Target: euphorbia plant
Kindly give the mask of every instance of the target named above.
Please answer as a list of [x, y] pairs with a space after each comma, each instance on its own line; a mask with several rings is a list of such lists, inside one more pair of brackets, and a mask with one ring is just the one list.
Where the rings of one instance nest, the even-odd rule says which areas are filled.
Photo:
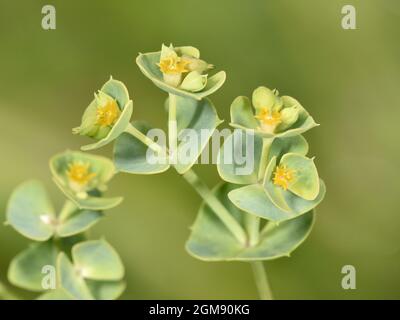
[[[307, 157], [308, 144], [301, 134], [318, 125], [297, 100], [288, 96], [279, 96], [278, 91], [259, 86], [253, 93], [252, 102], [246, 97], [241, 96], [235, 99], [231, 106], [231, 125], [236, 131], [226, 138], [218, 156], [218, 171], [223, 181], [211, 190], [192, 169], [221, 121], [214, 106], [208, 96], [220, 88], [225, 80], [225, 71], [220, 71], [209, 77], [213, 66], [200, 58], [200, 51], [192, 46], [176, 47], [163, 45], [160, 51], [138, 55], [136, 62], [143, 74], [168, 95], [165, 104], [168, 114], [168, 147], [153, 139], [151, 126], [141, 121], [129, 122], [133, 105], [125, 85], [121, 82], [111, 78], [98, 92], [84, 113], [80, 127], [73, 129], [73, 133], [87, 136], [97, 141], [81, 148], [85, 150], [96, 149], [114, 141], [114, 164], [117, 171], [134, 174], [157, 174], [172, 168], [196, 190], [203, 200], [185, 248], [191, 256], [206, 261], [244, 261], [252, 264], [261, 299], [272, 299], [264, 268], [263, 261], [289, 256], [308, 236], [314, 223], [314, 208], [324, 199], [325, 187], [317, 172], [313, 158]], [[73, 174], [74, 165], [80, 181], [95, 179], [82, 161], [85, 157], [80, 153], [78, 157], [69, 157], [71, 165], [65, 163], [65, 155], [53, 158], [52, 171], [57, 184], [73, 204], [85, 209], [96, 210], [99, 203], [98, 194], [110, 177], [104, 165], [96, 180], [90, 181], [82, 187], [68, 180]], [[247, 155], [252, 159], [250, 171], [237, 170], [244, 164], [236, 160], [236, 155], [244, 150], [251, 150]], [[102, 199], [102, 206], [113, 207], [119, 199]], [[239, 133], [243, 139], [235, 139]], [[85, 298], [85, 293], [80, 291], [81, 297]]]
[[50, 167], [53, 174], [53, 179], [67, 197], [63, 206], [56, 212], [44, 186], [40, 181], [32, 180], [23, 183], [16, 188], [10, 198], [7, 208], [6, 223], [12, 227], [23, 236], [33, 241], [29, 247], [17, 255], [11, 262], [8, 272], [8, 279], [10, 283], [20, 288], [41, 293], [37, 299], [116, 299], [124, 290], [124, 268], [120, 257], [105, 239], [95, 240], [88, 240], [87, 231], [100, 220], [104, 217], [103, 210], [110, 208], [121, 202], [122, 198], [103, 198], [102, 194], [108, 181], [115, 173], [114, 165], [109, 159], [80, 152], [67, 151], [53, 157], [50, 162]]
[[[153, 174], [163, 172], [172, 166], [202, 197], [203, 201], [186, 246], [187, 251], [196, 258], [207, 261], [248, 261], [252, 263], [261, 297], [272, 298], [261, 261], [287, 256], [307, 238], [314, 221], [314, 209], [324, 196], [325, 188], [318, 175], [313, 159], [307, 158], [308, 144], [301, 134], [318, 125], [297, 100], [288, 96], [279, 96], [278, 91], [259, 86], [253, 93], [252, 101], [242, 96], [235, 99], [231, 107], [231, 127], [241, 130], [243, 135], [253, 135], [254, 145], [252, 156], [254, 161], [253, 170], [245, 175], [239, 174], [236, 169], [240, 164], [224, 160], [229, 152], [229, 159], [235, 158], [233, 154], [246, 147], [244, 138], [236, 142], [233, 134], [227, 138], [219, 154], [218, 171], [225, 182], [210, 190], [193, 170], [193, 166], [221, 121], [212, 102], [207, 97], [220, 88], [225, 80], [225, 73], [221, 71], [210, 77], [206, 74], [212, 66], [200, 58], [199, 50], [190, 46], [176, 47], [163, 45], [160, 52], [139, 54], [136, 61], [143, 74], [168, 95], [166, 102], [168, 114], [168, 147], [156, 143], [146, 135], [152, 127], [142, 122], [133, 121], [115, 141], [114, 150], [114, 162], [118, 171], [136, 174]], [[188, 129], [198, 134], [198, 140], [188, 157], [184, 157], [190, 139], [186, 139]], [[149, 163], [147, 155], [149, 147], [162, 161]]]

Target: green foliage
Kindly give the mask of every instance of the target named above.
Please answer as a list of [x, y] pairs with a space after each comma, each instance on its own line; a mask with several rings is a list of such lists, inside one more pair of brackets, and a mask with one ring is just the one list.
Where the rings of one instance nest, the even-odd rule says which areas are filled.
[[[160, 154], [148, 148], [148, 144], [132, 134], [128, 132], [122, 134], [116, 139], [114, 147], [114, 161], [117, 171], [134, 174], [157, 174], [166, 171], [170, 167], [168, 158], [165, 151]], [[147, 135], [148, 131], [152, 129], [146, 122], [134, 121], [131, 125], [134, 129], [145, 136]], [[150, 153], [155, 162], [149, 162], [148, 160], [149, 154]]]
[[72, 256], [73, 262], [71, 262], [65, 253], [59, 253], [57, 260], [57, 265], [60, 287], [71, 296], [77, 299], [92, 299], [99, 298], [108, 300], [117, 298], [122, 292], [125, 285], [122, 280], [124, 273], [124, 268], [118, 255], [112, 247], [104, 240], [96, 240], [92, 241], [87, 241], [76, 244], [72, 249]]
[[[6, 223], [28, 239], [35, 241], [26, 249], [20, 253], [11, 261], [8, 273], [8, 279], [11, 284], [24, 289], [44, 293], [37, 298], [46, 300], [93, 299], [116, 299], [125, 289], [123, 264], [115, 250], [104, 240], [87, 240], [85, 232], [94, 225], [104, 216], [101, 210], [108, 208], [111, 201], [106, 198], [102, 198], [99, 189], [104, 189], [104, 185], [114, 175], [114, 166], [108, 159], [72, 151], [67, 151], [54, 157], [50, 164], [57, 185], [63, 190], [64, 194], [84, 192], [89, 196], [85, 199], [78, 198], [75, 202], [73, 196], [69, 196], [59, 212], [55, 211], [43, 184], [35, 180], [24, 182], [14, 190], [9, 200], [6, 213], [7, 219]], [[82, 200], [85, 205], [90, 201], [92, 209], [83, 209]], [[73, 263], [67, 257], [72, 255]]]
[[54, 232], [54, 225], [51, 223], [55, 217], [54, 209], [42, 184], [38, 181], [28, 181], [17, 187], [11, 196], [8, 204], [7, 213], [7, 223], [14, 227], [21, 234], [33, 240], [44, 241], [50, 238]]
[[11, 263], [8, 272], [8, 280], [14, 285], [27, 290], [36, 291], [44, 291], [42, 284], [44, 274], [42, 272], [43, 267], [47, 265], [54, 266], [56, 265], [56, 261], [59, 250], [54, 243], [48, 241], [46, 242], [34, 243], [15, 257]]
[[112, 178], [115, 173], [115, 168], [113, 162], [104, 157], [84, 153], [75, 151], [68, 151], [55, 155], [50, 161], [50, 168], [54, 181], [64, 194], [81, 209], [98, 210], [103, 210], [112, 208], [116, 206], [122, 201], [122, 197], [110, 198], [104, 198], [99, 195], [106, 189], [107, 182]]
[[56, 215], [43, 184], [40, 181], [26, 181], [16, 188], [9, 201], [7, 212], [7, 223], [24, 236], [35, 241], [45, 241], [53, 236], [62, 237], [69, 237], [85, 231], [96, 223], [102, 218], [103, 214], [98, 211], [83, 210], [79, 209], [71, 202], [68, 200], [58, 216]]
[[[210, 100], [206, 98], [199, 101], [193, 99], [176, 96], [174, 99], [174, 108], [176, 108], [176, 128], [179, 133], [175, 160], [168, 155], [168, 150], [154, 143], [161, 151], [160, 153], [149, 148], [149, 143], [153, 143], [153, 141], [146, 141], [143, 137], [147, 135], [152, 128], [146, 123], [138, 121], [133, 122], [130, 128], [118, 137], [115, 143], [114, 152], [114, 162], [117, 170], [123, 172], [135, 174], [153, 174], [165, 172], [172, 164], [179, 173], [182, 174], [189, 170], [194, 164], [207, 144], [214, 131], [221, 121], [218, 117], [215, 107]], [[166, 106], [170, 106], [170, 100], [167, 98]], [[148, 161], [151, 156], [152, 161]]]
[[182, 174], [191, 168], [207, 144], [215, 129], [221, 122], [218, 117], [215, 107], [209, 99], [205, 98], [199, 101], [188, 98], [176, 97], [176, 121], [179, 141], [177, 148], [177, 163], [175, 167], [178, 173]]
[[[228, 197], [238, 208], [256, 216], [277, 222], [293, 218], [308, 212], [317, 206], [322, 200], [325, 194], [325, 185], [319, 178], [313, 160], [305, 157], [308, 151], [308, 145], [305, 139], [300, 135], [287, 138], [276, 138], [272, 141], [256, 135], [254, 147], [254, 169], [249, 175], [235, 175], [240, 165], [234, 161], [230, 163], [226, 162], [225, 150], [232, 150], [234, 154], [240, 152], [246, 148], [246, 139], [233, 139], [233, 134], [226, 139], [222, 149], [220, 150], [218, 168], [221, 178], [228, 182], [246, 186], [237, 188], [229, 193]], [[287, 190], [274, 183], [274, 176], [278, 166], [278, 160], [280, 165], [290, 168], [294, 173], [294, 179], [287, 185]]]
[[[50, 168], [54, 182], [68, 199], [60, 212], [56, 213], [42, 184], [36, 181], [29, 181], [16, 188], [9, 201], [6, 222], [22, 235], [36, 242], [13, 259], [8, 273], [9, 281], [16, 286], [33, 291], [46, 291], [38, 299], [116, 299], [125, 289], [123, 264], [115, 250], [104, 240], [87, 240], [84, 233], [103, 217], [102, 210], [113, 208], [123, 200], [119, 197], [109, 198], [102, 197], [107, 184], [117, 171], [135, 174], [158, 174], [172, 167], [190, 183], [203, 200], [186, 246], [188, 253], [203, 261], [263, 261], [288, 256], [308, 237], [314, 222], [314, 209], [322, 200], [325, 194], [325, 185], [319, 177], [313, 158], [307, 158], [308, 144], [301, 134], [318, 125], [297, 100], [288, 96], [279, 96], [279, 91], [261, 87], [254, 90], [251, 100], [242, 96], [235, 98], [231, 106], [231, 126], [236, 130], [226, 138], [218, 156], [218, 173], [225, 182], [210, 190], [191, 169], [203, 151], [221, 121], [213, 104], [207, 97], [221, 87], [225, 80], [225, 72], [221, 71], [210, 77], [206, 72], [214, 66], [201, 59], [199, 50], [191, 46], [177, 47], [163, 45], [160, 52], [139, 54], [136, 61], [141, 71], [159, 88], [169, 94], [166, 103], [168, 115], [168, 137], [152, 136], [153, 128], [143, 121], [131, 121], [132, 105], [127, 89], [123, 83], [112, 78], [103, 85], [84, 113], [80, 127], [73, 129], [74, 133], [94, 138], [97, 142], [82, 147], [82, 150], [93, 150], [114, 141], [114, 161], [102, 157], [75, 151], [67, 151], [51, 157]], [[43, 289], [43, 265], [56, 266], [57, 280], [55, 289], [48, 291]], [[241, 154], [252, 160], [251, 168], [246, 171], [243, 162], [237, 160]]]
[[[258, 241], [255, 245], [245, 244], [240, 244], [232, 235], [226, 227], [218, 218], [214, 212], [203, 202], [195, 222], [189, 239], [186, 244], [186, 248], [189, 253], [196, 258], [207, 261], [240, 261], [271, 260], [290, 255], [306, 238], [311, 230], [313, 223], [314, 215], [311, 211], [303, 216], [277, 224], [272, 222], [266, 223], [261, 230]], [[245, 228], [247, 213], [237, 208], [229, 201], [228, 194], [236, 189], [234, 185], [225, 183], [218, 186], [214, 189], [214, 193], [237, 221]]]

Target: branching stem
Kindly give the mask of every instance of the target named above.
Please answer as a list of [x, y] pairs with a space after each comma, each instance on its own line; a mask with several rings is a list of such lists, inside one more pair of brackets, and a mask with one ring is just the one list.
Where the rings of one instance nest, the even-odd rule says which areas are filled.
[[157, 153], [163, 152], [163, 150], [162, 146], [161, 146], [155, 142], [132, 125], [130, 123], [124, 131], [130, 134], [134, 137], [136, 138], [146, 145], [151, 149]]
[[212, 192], [206, 185], [197, 175], [192, 169], [182, 175], [183, 177], [197, 192], [225, 225], [229, 230], [242, 245], [245, 245], [247, 242], [247, 237], [245, 231], [239, 223], [230, 213], [226, 208]]

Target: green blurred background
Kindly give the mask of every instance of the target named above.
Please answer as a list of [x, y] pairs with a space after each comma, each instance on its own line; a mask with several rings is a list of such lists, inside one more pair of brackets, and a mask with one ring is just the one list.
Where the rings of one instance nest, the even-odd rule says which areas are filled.
[[[266, 263], [275, 297], [285, 299], [340, 299], [370, 298], [389, 299], [400, 298], [400, 208], [398, 183], [400, 176], [398, 169], [400, 157], [398, 125], [400, 110], [399, 88], [400, 80], [400, 4], [398, 0], [341, 1], [337, 0], [192, 1], [127, 1], [29, 1], [1, 0], [0, 5], [0, 220], [3, 221], [7, 200], [13, 188], [27, 178], [43, 179], [60, 207], [63, 198], [50, 179], [48, 157], [67, 148], [77, 149], [87, 140], [71, 135], [71, 128], [79, 124], [81, 115], [96, 90], [111, 76], [126, 83], [134, 99], [134, 119], [145, 119], [164, 129], [167, 120], [163, 108], [164, 94], [141, 74], [134, 61], [138, 52], [158, 51], [162, 42], [197, 46], [206, 60], [228, 73], [226, 84], [212, 96], [221, 118], [229, 119], [229, 105], [237, 95], [249, 95], [256, 86], [265, 85], [297, 98], [321, 125], [306, 134], [321, 175], [328, 186], [327, 197], [319, 207], [317, 222], [311, 236], [291, 257]], [[125, 195], [124, 204], [112, 210], [94, 229], [92, 237], [104, 236], [120, 253], [126, 266], [128, 287], [123, 299], [161, 299], [204, 298], [251, 299], [257, 297], [250, 267], [247, 263], [207, 263], [195, 260], [184, 251], [184, 244], [200, 203], [198, 195], [173, 171], [153, 176], [119, 175], [111, 182], [112, 195]], [[9, 227], [0, 225], [0, 278], [4, 280], [9, 261], [29, 243]], [[41, 7], [52, 3], [57, 9], [57, 30], [45, 31], [41, 28]], [[357, 30], [342, 30], [341, 25], [341, 7], [352, 3], [357, 9]], [[349, 263], [357, 268], [357, 290], [341, 289], [341, 267]], [[215, 166], [199, 165], [194, 169], [202, 175], [210, 186], [219, 182]], [[97, 152], [111, 157], [111, 147]]]

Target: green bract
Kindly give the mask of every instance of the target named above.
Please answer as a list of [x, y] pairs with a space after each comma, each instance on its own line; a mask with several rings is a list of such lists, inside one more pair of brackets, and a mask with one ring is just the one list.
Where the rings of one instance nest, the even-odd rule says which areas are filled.
[[91, 137], [99, 141], [95, 143], [91, 144], [82, 147], [82, 150], [91, 150], [99, 148], [107, 144], [118, 137], [126, 128], [129, 123], [133, 110], [132, 102], [129, 98], [128, 90], [122, 82], [115, 80], [111, 77], [102, 87], [95, 96], [94, 100], [89, 105], [83, 115], [80, 127], [74, 128], [73, 133]]
[[[235, 161], [227, 164], [226, 157], [226, 150], [230, 150], [234, 153], [246, 148], [245, 139], [236, 142], [232, 134], [225, 142], [224, 147], [220, 150], [218, 169], [220, 176], [226, 181], [237, 184], [246, 184], [247, 186], [238, 188], [229, 193], [229, 199], [239, 208], [251, 214], [273, 221], [281, 221], [291, 219], [310, 211], [322, 201], [325, 193], [324, 183], [319, 178], [313, 160], [305, 157], [308, 151], [308, 144], [301, 135], [283, 139], [276, 139], [271, 143], [260, 137], [254, 135], [254, 169], [246, 175], [235, 174], [240, 167]], [[285, 173], [291, 175], [290, 179], [286, 179]], [[226, 149], [232, 144], [233, 149]]]
[[[314, 215], [312, 211], [297, 218], [277, 224], [270, 222], [265, 225], [260, 231], [259, 240], [254, 245], [241, 245], [232, 235], [226, 227], [218, 218], [214, 212], [204, 203], [203, 203], [192, 229], [191, 235], [186, 245], [187, 251], [193, 256], [201, 260], [210, 261], [230, 261], [235, 260], [240, 261], [271, 260], [290, 255], [307, 237], [312, 228], [314, 219]], [[237, 221], [245, 228], [247, 213], [234, 206], [229, 200], [227, 195], [235, 190], [235, 185], [225, 183], [214, 189], [214, 193]]]
[[[8, 270], [8, 280], [14, 285], [27, 290], [42, 292], [47, 290], [45, 278], [58, 275], [59, 279], [53, 279], [56, 287], [44, 293], [39, 299], [53, 300], [80, 299], [116, 299], [123, 291], [126, 285], [121, 280], [125, 271], [119, 257], [111, 246], [103, 240], [81, 242], [85, 238], [81, 235], [92, 226], [103, 216], [102, 212], [89, 210], [80, 210], [72, 201], [67, 200], [59, 213], [55, 212], [42, 182], [32, 180], [24, 183], [17, 187], [10, 198], [7, 209], [7, 223], [27, 238], [41, 242], [32, 244], [13, 259]], [[64, 257], [71, 249], [75, 265], [72, 270]], [[54, 272], [50, 271], [54, 267]], [[51, 274], [47, 275], [49, 270]]]
[[[132, 123], [132, 127], [123, 134], [116, 140], [114, 150], [114, 160], [117, 171], [135, 174], [154, 174], [164, 172], [173, 164], [176, 170], [182, 175], [193, 166], [210, 139], [216, 128], [221, 123], [214, 106], [210, 100], [206, 98], [200, 101], [188, 98], [177, 96], [173, 96], [176, 109], [176, 129], [178, 133], [177, 142], [176, 158], [172, 158], [169, 153], [164, 147], [153, 142], [153, 140], [147, 141], [143, 139], [149, 132], [152, 128], [147, 124], [143, 122], [136, 121]], [[160, 152], [149, 147], [151, 143], [159, 148]], [[166, 104], [169, 105], [169, 97]], [[142, 138], [138, 132], [141, 132]]]
[[[202, 99], [200, 102], [193, 99], [177, 96], [172, 98], [175, 99], [176, 111], [176, 122], [178, 137], [177, 154], [175, 168], [181, 175], [192, 167], [202, 152], [218, 125], [222, 122], [219, 118], [213, 103], [208, 99]], [[170, 96], [167, 101], [171, 99]]]
[[[120, 257], [110, 245], [104, 240], [91, 240], [78, 243], [72, 247], [72, 254], [73, 264], [69, 259], [65, 253], [60, 251], [57, 246], [50, 242], [45, 242], [33, 245], [15, 257], [10, 266], [8, 274], [9, 281], [13, 284], [17, 286], [28, 290], [42, 292], [47, 291], [37, 299], [44, 300], [90, 300], [94, 299], [105, 300], [110, 300], [118, 298], [125, 289], [125, 283], [122, 279], [124, 275], [124, 269]], [[47, 289], [43, 288], [44, 271], [46, 267], [55, 267], [55, 273], [57, 276], [55, 289]]]
[[59, 253], [57, 260], [58, 287], [75, 299], [91, 300], [96, 298], [101, 299], [115, 299], [121, 294], [125, 287], [125, 285], [122, 279], [124, 275], [124, 268], [120, 258], [113, 248], [104, 240], [90, 240], [75, 245], [72, 249], [72, 263], [65, 253]]
[[231, 125], [236, 128], [247, 130], [254, 130], [256, 134], [266, 138], [280, 137], [281, 138], [294, 136], [302, 133], [318, 125], [314, 120], [295, 98], [284, 96], [280, 97], [277, 90], [271, 90], [265, 87], [260, 87], [253, 91], [252, 104], [248, 98], [243, 96], [236, 97], [231, 106]]
[[96, 223], [103, 216], [101, 212], [88, 210], [80, 210], [72, 202], [67, 202], [59, 214], [55, 214], [55, 212], [44, 187], [42, 183], [38, 181], [27, 181], [16, 188], [9, 201], [6, 215], [7, 223], [24, 236], [35, 241], [47, 241], [51, 236], [64, 237], [68, 237], [82, 232], [86, 230]]
[[156, 86], [165, 91], [172, 94], [199, 100], [211, 94], [220, 88], [226, 79], [226, 75], [223, 70], [210, 77], [203, 73], [212, 68], [211, 65], [200, 59], [200, 53], [198, 49], [188, 46], [174, 48], [171, 44], [169, 47], [162, 45], [162, 51], [142, 54], [137, 57], [136, 62], [143, 74], [151, 80]]
[[[27, 238], [40, 242], [32, 244], [13, 259], [8, 270], [8, 279], [13, 285], [28, 290], [40, 292], [46, 291], [38, 299], [55, 300], [84, 299], [116, 299], [123, 291], [126, 285], [122, 280], [124, 273], [124, 268], [118, 255], [112, 247], [104, 240], [94, 241], [84, 241], [83, 233], [96, 223], [103, 215], [100, 211], [81, 210], [72, 201], [67, 200], [59, 213], [55, 212], [42, 182], [32, 180], [24, 183], [17, 187], [10, 198], [7, 209], [7, 223]], [[74, 264], [73, 266], [65, 255], [71, 251]], [[49, 278], [53, 277], [54, 288], [47, 287]]]
[[[117, 171], [135, 174], [157, 174], [166, 171], [169, 167], [169, 161], [167, 157], [166, 151], [157, 152], [151, 149], [148, 144], [145, 143], [135, 136], [127, 132], [116, 139], [114, 147], [114, 161]], [[131, 126], [145, 136], [152, 129], [146, 122], [136, 121], [131, 123]], [[149, 162], [150, 156], [152, 160]]]
[[[98, 92], [84, 113], [80, 127], [73, 129], [73, 133], [90, 137], [99, 141], [81, 148], [87, 150], [99, 148], [114, 140], [114, 163], [106, 158], [75, 151], [68, 151], [55, 155], [49, 162], [54, 181], [68, 199], [60, 211], [56, 212], [42, 184], [36, 181], [29, 181], [18, 186], [10, 198], [7, 209], [7, 223], [24, 236], [38, 242], [31, 245], [12, 260], [8, 273], [8, 280], [18, 287], [42, 293], [38, 299], [83, 299], [116, 299], [125, 289], [123, 264], [114, 249], [104, 240], [87, 240], [86, 231], [104, 216], [100, 211], [117, 206], [123, 198], [102, 198], [108, 183], [115, 173], [154, 174], [163, 172], [172, 166], [197, 192], [203, 200], [185, 248], [193, 257], [206, 261], [251, 261], [261, 298], [271, 298], [261, 261], [288, 256], [308, 237], [314, 222], [314, 209], [322, 200], [325, 194], [325, 185], [319, 177], [313, 158], [307, 158], [308, 144], [301, 134], [317, 124], [296, 99], [286, 96], [280, 97], [276, 90], [260, 87], [253, 91], [252, 100], [242, 96], [236, 97], [231, 106], [231, 124], [236, 130], [226, 138], [218, 156], [218, 173], [224, 181], [211, 191], [192, 169], [221, 121], [213, 104], [207, 97], [221, 87], [226, 77], [224, 70], [208, 78], [207, 71], [213, 67], [200, 58], [200, 51], [192, 46], [176, 47], [162, 45], [161, 51], [139, 55], [136, 61], [143, 74], [169, 95], [165, 104], [168, 114], [168, 135], [141, 121], [130, 122], [133, 107], [126, 88], [122, 82], [110, 78]], [[57, 277], [50, 289], [45, 285], [44, 272], [54, 269]]]
[[31, 245], [25, 250], [18, 254], [11, 262], [8, 271], [8, 279], [13, 285], [27, 290], [36, 291], [45, 291], [42, 285], [44, 274], [42, 269], [46, 266], [55, 266], [57, 257], [59, 250], [52, 242], [48, 241], [47, 242], [35, 243]]
[[50, 167], [55, 183], [64, 193], [72, 201], [81, 209], [100, 210], [108, 209], [116, 206], [122, 201], [122, 197], [112, 198], [104, 198], [100, 197], [101, 193], [106, 189], [106, 185], [115, 173], [115, 168], [112, 161], [104, 157], [82, 153], [77, 151], [67, 151], [54, 156], [50, 161]]

